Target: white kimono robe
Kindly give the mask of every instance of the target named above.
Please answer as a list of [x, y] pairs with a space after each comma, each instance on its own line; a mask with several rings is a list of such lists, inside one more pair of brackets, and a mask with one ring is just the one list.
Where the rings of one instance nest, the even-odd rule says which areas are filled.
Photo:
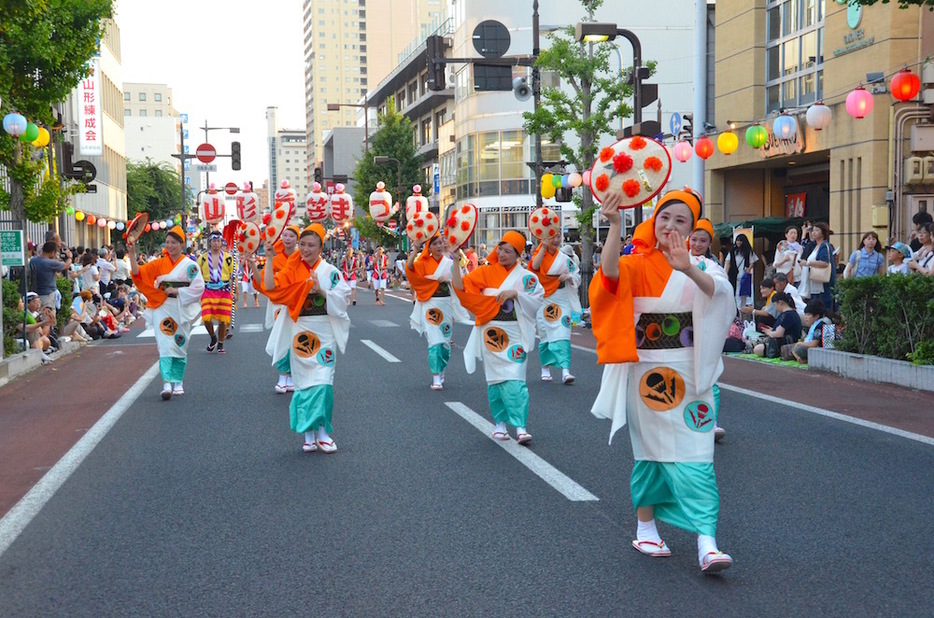
[[192, 327], [201, 323], [201, 306], [200, 301], [205, 287], [201, 270], [193, 260], [186, 256], [181, 258], [168, 274], [157, 276], [153, 284], [157, 287], [166, 282], [187, 282], [189, 286], [177, 288], [178, 297], [169, 297], [159, 307], [146, 309], [144, 315], [148, 324], [152, 325], [160, 358], [166, 357], [187, 358], [187, 351]]
[[[570, 340], [572, 322], [574, 314], [580, 315], [581, 310], [578, 290], [581, 280], [579, 270], [572, 259], [560, 251], [553, 261], [547, 273], [551, 277], [559, 278], [563, 275], [570, 275], [562, 287], [558, 288], [551, 296], [546, 296], [537, 314], [537, 327], [539, 336], [543, 342], [552, 342]], [[546, 318], [546, 311], [549, 317]]]

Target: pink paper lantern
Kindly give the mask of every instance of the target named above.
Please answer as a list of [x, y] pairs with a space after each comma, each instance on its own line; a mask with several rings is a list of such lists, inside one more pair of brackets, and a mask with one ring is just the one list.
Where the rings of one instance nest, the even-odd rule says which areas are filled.
[[689, 160], [693, 154], [693, 150], [690, 144], [687, 141], [683, 140], [674, 145], [673, 152], [674, 156], [678, 161], [683, 163]]
[[850, 93], [846, 99], [846, 111], [853, 117], [857, 119], [861, 119], [872, 112], [874, 101], [874, 96], [863, 87], [859, 86]]

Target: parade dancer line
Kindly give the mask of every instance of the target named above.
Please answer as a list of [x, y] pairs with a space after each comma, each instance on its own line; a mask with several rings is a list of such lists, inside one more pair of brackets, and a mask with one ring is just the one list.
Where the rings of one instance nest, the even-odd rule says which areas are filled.
[[[292, 430], [304, 436], [303, 452], [313, 452], [319, 449], [326, 453], [336, 452], [337, 446], [330, 436], [333, 407], [333, 382], [337, 350], [343, 353], [349, 336], [350, 321], [347, 312], [350, 290], [337, 269], [320, 258], [325, 235], [324, 227], [316, 223], [308, 226], [301, 232], [297, 251], [292, 254], [281, 271], [274, 273], [271, 265], [264, 269], [260, 288], [270, 301], [287, 306], [291, 319], [291, 366], [295, 389], [290, 406], [290, 425]], [[274, 248], [267, 244], [267, 261]]]
[[580, 276], [572, 259], [560, 251], [561, 241], [560, 235], [544, 240], [536, 249], [530, 264], [530, 270], [537, 274], [544, 289], [545, 300], [537, 314], [537, 327], [540, 341], [538, 350], [541, 364], [541, 381], [552, 382], [551, 366], [559, 367], [562, 371], [562, 383], [571, 385], [576, 378], [570, 373], [571, 348], [570, 344], [573, 300], [580, 284]]
[[451, 258], [443, 255], [447, 244], [437, 232], [429, 241], [420, 246], [414, 246], [407, 260], [405, 272], [416, 297], [415, 305], [409, 321], [413, 330], [426, 337], [428, 344], [428, 363], [432, 378], [431, 390], [442, 390], [443, 386], [445, 369], [449, 361], [454, 318], [454, 305], [451, 294], [450, 286], [454, 264]]
[[356, 305], [357, 278], [360, 267], [359, 261], [352, 248], [348, 246], [345, 255], [341, 257], [340, 266], [344, 281], [347, 283], [351, 291], [352, 299], [352, 305]]
[[620, 193], [608, 194], [600, 211], [611, 222], [600, 269], [588, 289], [599, 363], [605, 365], [600, 391], [591, 411], [596, 417], [612, 419], [611, 436], [628, 421], [634, 459], [631, 481], [631, 493], [638, 520], [636, 539], [631, 544], [642, 553], [653, 557], [670, 556], [670, 550], [659, 535], [654, 518], [696, 533], [700, 570], [711, 574], [732, 566], [732, 557], [719, 551], [715, 539], [719, 508], [719, 496], [713, 465], [715, 412], [712, 388], [722, 370], [721, 352], [735, 309], [729, 280], [718, 270], [704, 271], [692, 264], [686, 241], [702, 211], [698, 196], [688, 190], [667, 192], [658, 202], [653, 217], [636, 228], [633, 254], [619, 257], [621, 232]]
[[[265, 349], [272, 359], [272, 364], [276, 367], [279, 374], [275, 392], [281, 394], [294, 391], [294, 383], [291, 375], [290, 358], [292, 328], [288, 308], [283, 305], [274, 303], [270, 300], [267, 304], [265, 327], [271, 331]], [[267, 263], [271, 263], [274, 275], [286, 267], [288, 259], [295, 252], [301, 231], [297, 226], [291, 225], [284, 229], [278, 241], [271, 248], [271, 254], [267, 245]], [[253, 284], [258, 290], [262, 287], [259, 280], [260, 272]]]
[[177, 225], [168, 231], [162, 256], [139, 267], [137, 260], [135, 243], [128, 242], [128, 256], [131, 267], [131, 276], [138, 289], [148, 300], [144, 315], [147, 322], [153, 329], [160, 359], [160, 370], [164, 383], [161, 394], [162, 400], [168, 400], [174, 395], [184, 395], [183, 380], [187, 362], [187, 353], [191, 328], [200, 319], [201, 313], [200, 299], [204, 290], [204, 281], [198, 265], [183, 253], [185, 246], [185, 234], [181, 227]]
[[[201, 299], [201, 310], [202, 320], [211, 339], [207, 347], [208, 353], [216, 351], [220, 354], [225, 354], [224, 344], [228, 327], [231, 321], [232, 301], [231, 281], [234, 267], [232, 255], [223, 250], [222, 233], [214, 231], [208, 237], [209, 250], [198, 258], [198, 264], [205, 283], [205, 289]], [[219, 322], [216, 335], [213, 321]]]
[[462, 278], [460, 268], [453, 269], [452, 284], [463, 306], [477, 317], [464, 352], [465, 363], [468, 374], [475, 372], [477, 358], [483, 361], [492, 417], [496, 425], [492, 436], [499, 440], [510, 440], [506, 424], [515, 426], [518, 444], [527, 444], [532, 438], [527, 429], [529, 398], [526, 380], [527, 352], [535, 343], [535, 316], [543, 299], [544, 291], [537, 277], [519, 264], [519, 258], [526, 245], [525, 237], [517, 231], [508, 231], [488, 258], [489, 264], [479, 267]]
[[385, 305], [385, 290], [387, 285], [388, 273], [388, 258], [385, 254], [382, 247], [378, 247], [372, 261], [373, 271], [371, 282], [375, 295], [375, 305]]

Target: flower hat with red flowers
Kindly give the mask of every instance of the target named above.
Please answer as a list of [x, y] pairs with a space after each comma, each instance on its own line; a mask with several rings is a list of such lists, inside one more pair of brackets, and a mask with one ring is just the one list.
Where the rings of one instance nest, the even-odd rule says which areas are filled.
[[478, 219], [478, 210], [476, 206], [472, 204], [464, 204], [458, 207], [452, 207], [445, 222], [443, 234], [444, 237], [452, 248], [461, 246], [466, 243], [476, 227]]
[[252, 222], [241, 223], [237, 238], [238, 251], [245, 256], [255, 252], [263, 241], [264, 237], [258, 224], [251, 221]]
[[534, 210], [529, 216], [529, 227], [531, 234], [541, 241], [547, 240], [561, 234], [562, 224], [560, 212], [546, 206]]
[[425, 241], [429, 239], [440, 230], [440, 226], [437, 216], [428, 211], [416, 212], [415, 215], [406, 225], [406, 232], [409, 238], [416, 242]]
[[671, 159], [667, 149], [661, 144], [653, 139], [640, 136], [633, 136], [619, 141], [600, 150], [590, 174], [590, 185], [595, 199], [601, 203], [612, 191], [622, 193], [621, 209], [633, 208], [647, 202], [659, 193], [667, 182], [671, 172]]

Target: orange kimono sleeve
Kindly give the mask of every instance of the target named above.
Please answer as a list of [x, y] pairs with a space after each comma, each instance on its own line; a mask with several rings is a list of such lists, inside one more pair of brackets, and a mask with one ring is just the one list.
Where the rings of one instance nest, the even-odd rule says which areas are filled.
[[[437, 290], [440, 284], [437, 280], [427, 278], [427, 274], [433, 274], [438, 265], [437, 261], [429, 256], [416, 259], [411, 270], [406, 263], [406, 276], [419, 301], [424, 302], [428, 300]], [[430, 273], [428, 271], [430, 267], [432, 269]]]
[[639, 360], [636, 346], [633, 297], [629, 271], [621, 261], [618, 280], [609, 279], [604, 276], [602, 268], [597, 271], [589, 287], [589, 294], [592, 328], [597, 344], [597, 363], [602, 364], [635, 362]]
[[162, 305], [167, 298], [166, 293], [154, 284], [156, 277], [171, 272], [172, 266], [171, 262], [165, 257], [161, 257], [157, 259], [140, 266], [138, 274], [131, 276], [138, 290], [147, 298], [147, 307], [152, 308], [156, 308]]
[[275, 285], [274, 289], [267, 290], [263, 285], [264, 280], [260, 279], [258, 289], [268, 297], [271, 302], [287, 306], [289, 313], [293, 320], [297, 320], [300, 314], [306, 298], [313, 288], [314, 284], [309, 277], [311, 270], [304, 263], [296, 251], [289, 259], [285, 268], [275, 273], [274, 280]]
[[502, 284], [508, 274], [507, 270], [498, 264], [492, 264], [480, 267], [466, 275], [463, 279], [465, 289], [455, 291], [463, 307], [476, 316], [475, 325], [481, 325], [487, 323], [496, 316], [500, 308], [495, 296], [488, 296], [483, 294], [483, 290], [490, 287], [497, 288]]

